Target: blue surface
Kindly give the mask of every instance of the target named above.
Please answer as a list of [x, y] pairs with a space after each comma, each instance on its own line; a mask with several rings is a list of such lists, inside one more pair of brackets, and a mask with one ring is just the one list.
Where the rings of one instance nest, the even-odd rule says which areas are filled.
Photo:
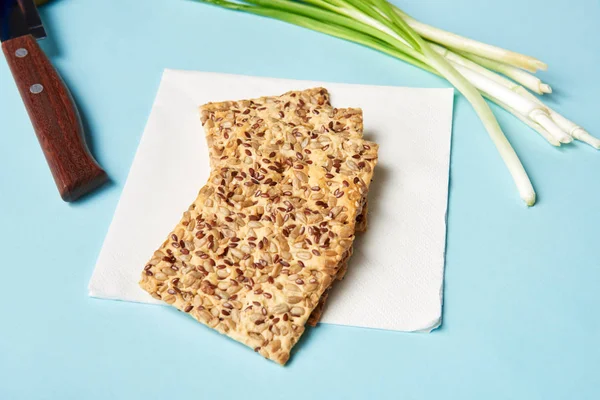
[[[529, 210], [521, 203], [505, 168], [477, 118], [464, 100], [457, 97], [452, 150], [444, 321], [441, 329], [431, 334], [409, 334], [323, 325], [309, 331], [289, 365], [284, 369], [174, 311], [164, 308], [89, 299], [86, 287], [117, 202], [165, 67], [340, 82], [428, 87], [447, 86], [438, 78], [356, 45], [274, 21], [226, 11], [183, 0], [56, 0], [41, 11], [53, 41], [43, 44], [74, 93], [93, 138], [94, 152], [114, 183], [78, 204], [64, 204], [59, 197], [4, 59], [0, 64], [0, 243], [3, 283], [0, 292], [0, 399], [92, 399], [225, 398], [432, 399], [592, 399], [600, 389], [600, 327], [599, 310], [600, 152], [579, 143], [557, 151], [509, 115], [495, 108], [505, 130], [528, 170], [540, 197], [537, 205]], [[437, 26], [539, 57], [552, 67], [541, 76], [556, 88], [550, 102], [563, 113], [600, 136], [598, 65], [600, 61], [600, 3], [596, 1], [451, 0], [397, 1], [410, 13]]]

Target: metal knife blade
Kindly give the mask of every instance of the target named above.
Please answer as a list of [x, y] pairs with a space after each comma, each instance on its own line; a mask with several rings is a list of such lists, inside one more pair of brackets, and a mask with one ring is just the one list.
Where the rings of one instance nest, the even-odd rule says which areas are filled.
[[22, 5], [29, 29], [29, 33], [39, 40], [46, 38], [46, 32], [40, 17], [36, 6], [33, 2], [29, 1], [22, 1]]
[[33, 36], [38, 40], [46, 37], [46, 32], [43, 25], [35, 4], [30, 0], [0, 0], [0, 41], [3, 41], [29, 34]]
[[0, 0], [0, 38], [2, 49], [51, 171], [61, 197], [66, 201], [72, 201], [101, 185], [107, 180], [106, 174], [98, 165], [88, 150], [83, 133], [83, 129], [76, 106], [68, 89], [36, 41], [47, 36], [33, 0]]

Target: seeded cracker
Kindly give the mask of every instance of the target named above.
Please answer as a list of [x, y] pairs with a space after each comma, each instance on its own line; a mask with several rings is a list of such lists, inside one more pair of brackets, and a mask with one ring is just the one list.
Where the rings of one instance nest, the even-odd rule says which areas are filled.
[[[326, 110], [331, 116], [340, 115], [344, 115], [353, 125], [349, 132], [353, 137], [362, 138], [363, 130], [362, 109], [335, 109], [331, 106], [329, 92], [324, 88], [320, 87], [297, 92], [310, 101], [305, 101], [306, 113], [315, 113], [315, 107]], [[211, 166], [218, 165], [222, 160], [220, 159], [226, 143], [229, 138], [230, 127], [224, 129], [206, 134], [209, 151], [209, 158]], [[204, 104], [201, 109], [206, 113], [211, 113], [230, 110], [233, 106], [239, 108], [240, 103], [249, 103], [254, 100], [239, 101], [228, 101]], [[367, 200], [365, 195], [362, 210], [357, 217], [356, 232], [365, 232], [367, 225]], [[279, 96], [269, 98], [274, 100]]]
[[[303, 97], [306, 110], [298, 115], [322, 112], [326, 110], [330, 117], [344, 116], [351, 125], [345, 132], [353, 137], [362, 138], [363, 129], [362, 110], [358, 109], [335, 109], [331, 106], [329, 94], [325, 88], [314, 88], [297, 93]], [[221, 158], [232, 128], [225, 125], [224, 129], [206, 133], [209, 151], [210, 166], [215, 167], [228, 161]], [[209, 114], [221, 111], [227, 111], [233, 108], [239, 108], [243, 104], [250, 105], [254, 100], [246, 100], [241, 102], [227, 101], [207, 104], [202, 107], [202, 111]], [[367, 198], [365, 193], [360, 213], [356, 219], [355, 231], [360, 232], [366, 231], [367, 221]], [[327, 293], [321, 297], [320, 302], [309, 319], [309, 326], [316, 326], [324, 310], [324, 304], [327, 299]], [[351, 252], [344, 257], [337, 275], [336, 280], [341, 280], [345, 276]], [[273, 101], [281, 98], [278, 96], [267, 99]], [[343, 131], [338, 128], [332, 127], [331, 131]]]
[[[306, 113], [306, 100], [301, 93], [287, 93], [288, 100], [262, 99], [251, 103], [239, 102], [236, 108], [202, 115], [207, 137], [225, 129], [230, 129], [220, 161], [229, 160], [213, 170], [208, 182], [175, 228], [145, 267], [140, 285], [152, 295], [188, 313], [201, 322], [253, 348], [264, 356], [284, 365], [289, 358], [290, 351], [303, 332], [307, 319], [338, 272], [340, 263], [351, 250], [356, 218], [362, 207], [362, 197], [367, 191], [377, 159], [377, 145], [346, 134], [349, 126], [343, 115], [331, 117], [326, 113]], [[331, 123], [342, 130], [334, 133], [328, 128]]]

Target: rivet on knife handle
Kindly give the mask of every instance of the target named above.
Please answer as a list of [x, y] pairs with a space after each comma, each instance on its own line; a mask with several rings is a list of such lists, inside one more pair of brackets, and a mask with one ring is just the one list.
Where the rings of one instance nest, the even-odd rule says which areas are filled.
[[29, 34], [2, 42], [2, 48], [36, 133], [61, 196], [66, 201], [72, 201], [97, 187], [106, 181], [106, 174], [98, 165], [91, 155], [85, 142], [82, 125], [76, 107], [66, 86], [34, 38]]

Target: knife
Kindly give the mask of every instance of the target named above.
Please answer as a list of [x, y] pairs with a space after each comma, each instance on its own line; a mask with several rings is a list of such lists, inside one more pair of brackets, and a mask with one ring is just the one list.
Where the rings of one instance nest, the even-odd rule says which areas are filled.
[[104, 183], [107, 179], [106, 173], [101, 169], [90, 153], [83, 134], [83, 129], [77, 108], [67, 87], [38, 44], [36, 40], [46, 38], [46, 33], [33, 0], [0, 0], [0, 38], [2, 49], [50, 169], [59, 192], [64, 201], [73, 201]]

